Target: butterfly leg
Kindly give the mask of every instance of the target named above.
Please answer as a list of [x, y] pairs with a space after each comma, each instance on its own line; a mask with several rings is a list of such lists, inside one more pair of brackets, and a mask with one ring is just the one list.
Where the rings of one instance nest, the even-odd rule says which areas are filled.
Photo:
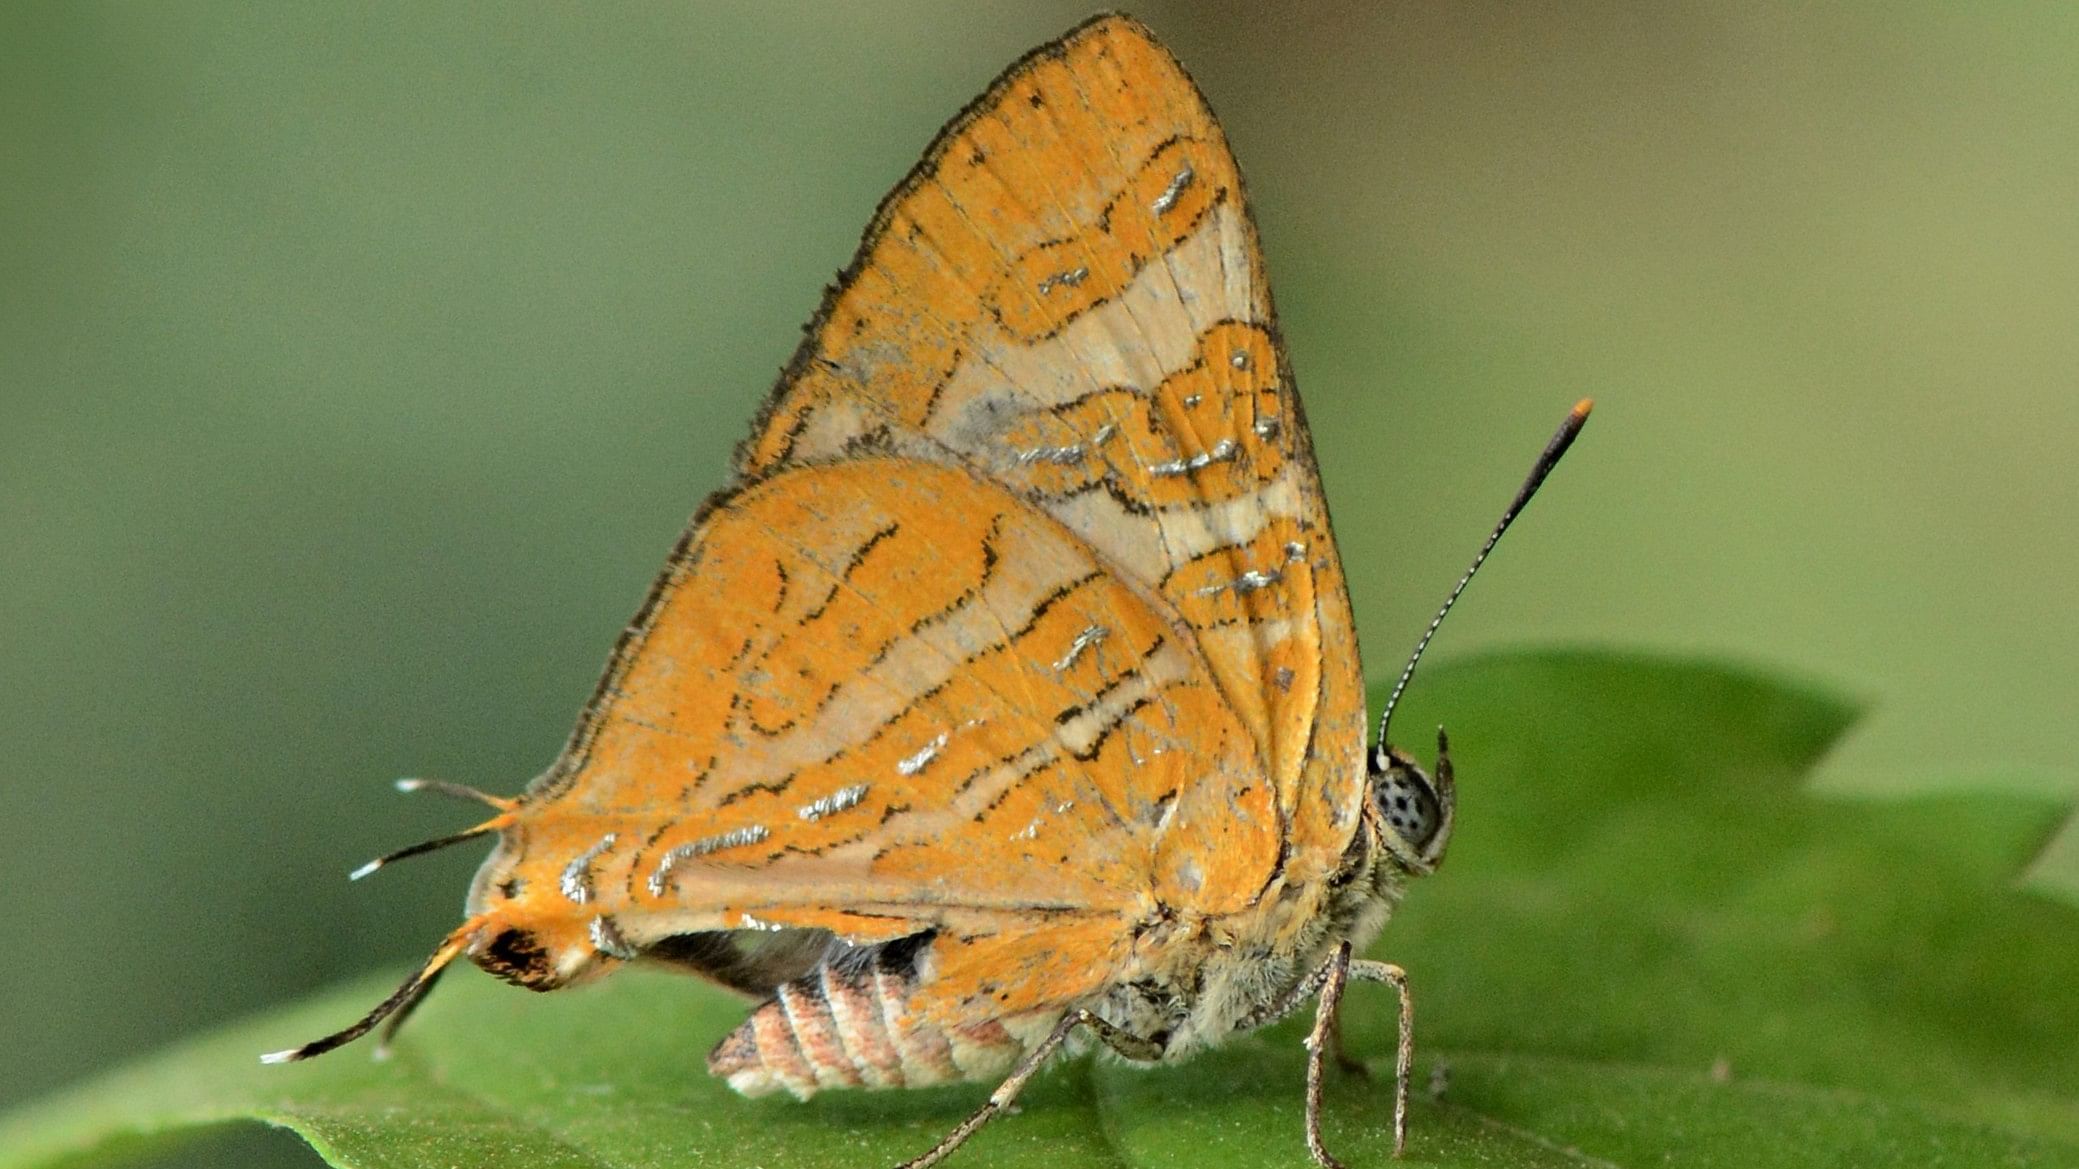
[[1161, 1047], [1152, 1041], [1125, 1031], [1100, 1018], [1087, 1009], [1076, 1009], [1067, 1013], [1044, 1038], [1029, 1051], [991, 1094], [987, 1101], [950, 1131], [931, 1149], [918, 1157], [901, 1164], [897, 1169], [926, 1169], [939, 1163], [996, 1115], [1010, 1107], [1030, 1079], [1061, 1046], [1077, 1026], [1088, 1026], [1108, 1047], [1129, 1059], [1148, 1061], [1161, 1057]]
[[[1279, 1021], [1293, 1013], [1318, 993], [1329, 975], [1332, 960], [1320, 967], [1288, 991], [1284, 997], [1253, 1012], [1236, 1024], [1236, 1031], [1251, 1030]], [[1343, 1046], [1340, 1015], [1339, 1011], [1333, 1016], [1326, 1042], [1330, 1055], [1342, 1070], [1356, 1076], [1368, 1078], [1370, 1074], [1368, 1065], [1347, 1053]]]
[[[1308, 1057], [1306, 1077], [1304, 1118], [1305, 1138], [1309, 1153], [1322, 1169], [1343, 1169], [1342, 1164], [1326, 1150], [1321, 1131], [1321, 1113], [1328, 1037], [1336, 1028], [1341, 995], [1347, 983], [1350, 961], [1350, 944], [1345, 940], [1322, 969], [1315, 1022], [1305, 1042]], [[1397, 1133], [1396, 1154], [1400, 1151]]]
[[1395, 1074], [1394, 1130], [1394, 1157], [1400, 1157], [1404, 1150], [1407, 1112], [1412, 1074], [1413, 1042], [1413, 1013], [1412, 996], [1405, 970], [1394, 964], [1370, 960], [1355, 960], [1348, 963], [1348, 978], [1357, 980], [1385, 983], [1394, 989], [1399, 1003]]
[[1389, 983], [1396, 990], [1400, 1004], [1395, 1087], [1393, 1156], [1403, 1155], [1412, 1061], [1412, 1001], [1404, 969], [1388, 963], [1366, 960], [1351, 960], [1349, 942], [1342, 942], [1317, 974], [1301, 983], [1302, 987], [1318, 984], [1319, 994], [1316, 1018], [1305, 1044], [1308, 1052], [1305, 1112], [1305, 1134], [1309, 1152], [1323, 1169], [1341, 1169], [1340, 1163], [1326, 1151], [1321, 1132], [1321, 1105], [1326, 1062], [1332, 1052], [1340, 1057], [1338, 1011], [1343, 991], [1351, 979]]

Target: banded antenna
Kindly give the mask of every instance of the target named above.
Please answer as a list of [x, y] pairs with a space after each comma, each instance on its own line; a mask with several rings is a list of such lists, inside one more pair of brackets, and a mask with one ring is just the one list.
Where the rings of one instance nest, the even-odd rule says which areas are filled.
[[1516, 517], [1522, 511], [1584, 427], [1593, 405], [1592, 399], [1584, 398], [1575, 405], [1538, 457], [1524, 483], [1419, 640], [1387, 699], [1380, 719], [1377, 744], [1385, 745], [1392, 715], [1427, 647], [1453, 606]]
[[393, 785], [401, 793], [412, 793], [426, 791], [463, 801], [479, 803], [499, 810], [499, 815], [466, 830], [399, 849], [363, 864], [349, 874], [349, 879], [358, 881], [394, 862], [434, 851], [496, 831], [508, 825], [519, 801], [494, 796], [464, 785], [444, 781], [414, 778], [397, 779]]

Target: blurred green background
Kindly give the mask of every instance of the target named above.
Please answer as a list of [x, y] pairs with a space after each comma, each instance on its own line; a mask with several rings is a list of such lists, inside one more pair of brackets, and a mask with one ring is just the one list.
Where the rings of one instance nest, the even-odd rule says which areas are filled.
[[[417, 959], [452, 922], [475, 855], [467, 848], [349, 887], [343, 873], [368, 855], [464, 824], [467, 810], [393, 795], [389, 778], [424, 773], [511, 792], [553, 757], [609, 646], [691, 508], [722, 481], [726, 456], [873, 207], [943, 121], [1016, 55], [1088, 14], [1072, 5], [258, 5], [13, 3], [0, 8], [0, 861], [11, 968], [0, 1025], [0, 1107], [181, 1035], [352, 974]], [[1141, 6], [1212, 97], [1249, 175], [1375, 675], [1392, 671], [1566, 405], [1593, 393], [1600, 409], [1584, 441], [1440, 639], [1441, 655], [1524, 642], [1585, 642], [1736, 658], [1838, 685], [1874, 708], [1820, 782], [1887, 793], [1966, 784], [2078, 793], [2072, 696], [2079, 691], [2079, 213], [2079, 8], [2061, 4], [1428, 3]], [[182, 1163], [306, 1159], [285, 1140], [234, 1137]], [[2079, 886], [2079, 832], [2043, 875]]]

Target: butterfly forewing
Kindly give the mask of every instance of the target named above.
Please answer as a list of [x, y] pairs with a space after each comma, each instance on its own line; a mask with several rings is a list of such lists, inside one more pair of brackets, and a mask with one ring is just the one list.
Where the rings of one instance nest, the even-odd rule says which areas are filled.
[[1299, 401], [1280, 346], [1255, 231], [1223, 132], [1176, 61], [1132, 21], [1107, 21], [1042, 50], [1011, 70], [946, 130], [915, 172], [883, 204], [853, 265], [830, 297], [739, 463], [746, 475], [872, 448], [969, 465], [1063, 521], [1124, 581], [1189, 628], [1230, 706], [1250, 729], [1289, 823], [1288, 872], [1303, 879], [1331, 869], [1352, 828], [1364, 730], [1360, 674], [1345, 590]]

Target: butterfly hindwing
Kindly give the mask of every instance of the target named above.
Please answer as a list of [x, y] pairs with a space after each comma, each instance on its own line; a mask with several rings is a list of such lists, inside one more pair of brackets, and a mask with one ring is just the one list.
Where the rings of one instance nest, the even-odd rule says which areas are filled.
[[1149, 895], [1213, 913], [1239, 908], [1231, 893], [1204, 880], [1222, 864], [1271, 865], [1279, 841], [1273, 793], [1254, 767], [1252, 742], [1176, 629], [1091, 559], [1087, 547], [1055, 521], [959, 468], [902, 459], [863, 459], [794, 469], [751, 486], [699, 524], [630, 640], [563, 772], [538, 787], [494, 865], [510, 871], [479, 886], [494, 891], [517, 875], [535, 932], [585, 938], [599, 916], [631, 950], [665, 937], [730, 928], [810, 928], [865, 942], [943, 926], [973, 938], [1000, 934], [1032, 919], [1127, 921]]

